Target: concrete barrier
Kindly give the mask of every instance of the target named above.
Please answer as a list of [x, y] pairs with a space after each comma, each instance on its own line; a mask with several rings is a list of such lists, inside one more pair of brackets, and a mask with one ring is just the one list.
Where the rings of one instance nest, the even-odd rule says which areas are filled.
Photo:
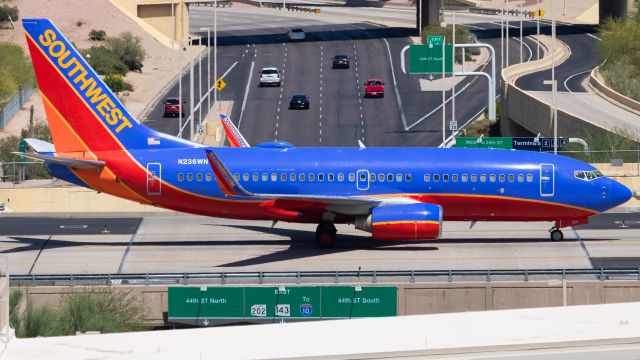
[[634, 112], [640, 114], [640, 102], [637, 101], [631, 98], [619, 93], [607, 86], [599, 71], [600, 65], [591, 71], [590, 76], [589, 84], [593, 91], [606, 100], [618, 106], [625, 107], [629, 110]]
[[[442, 283], [438, 282], [417, 284], [398, 284], [398, 315], [410, 315], [525, 308], [571, 305], [600, 304], [640, 301], [640, 281], [568, 281], [564, 283], [560, 280], [548, 280], [550, 281], [510, 282], [471, 282], [457, 281], [453, 283]], [[108, 289], [128, 291], [141, 301], [146, 311], [146, 319], [149, 324], [169, 326], [167, 319], [168, 303], [167, 286], [149, 285], [141, 286], [123, 286], [99, 287], [103, 290]], [[46, 305], [56, 307], [64, 293], [89, 291], [89, 288], [79, 287], [47, 286], [25, 288], [27, 297], [33, 307]], [[328, 284], [305, 284], [305, 286], [322, 285]]]

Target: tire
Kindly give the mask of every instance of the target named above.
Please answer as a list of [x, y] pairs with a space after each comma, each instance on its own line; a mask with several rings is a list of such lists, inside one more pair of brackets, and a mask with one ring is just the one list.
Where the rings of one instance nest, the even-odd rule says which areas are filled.
[[336, 230], [334, 225], [330, 223], [326, 223], [322, 224], [319, 224], [316, 230], [316, 236], [315, 238], [316, 244], [319, 248], [326, 249], [333, 247], [337, 238], [336, 234]]
[[563, 234], [561, 230], [557, 229], [556, 229], [550, 232], [550, 239], [554, 242], [559, 242], [563, 240]]

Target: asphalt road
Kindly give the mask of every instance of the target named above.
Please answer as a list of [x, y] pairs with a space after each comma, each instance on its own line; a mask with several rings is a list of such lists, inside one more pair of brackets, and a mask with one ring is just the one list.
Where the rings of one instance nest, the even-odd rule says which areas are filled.
[[[224, 79], [228, 86], [220, 94], [221, 100], [234, 100], [231, 117], [251, 144], [276, 140], [292, 142], [296, 146], [357, 146], [357, 139], [369, 146], [439, 146], [442, 141], [441, 91], [421, 92], [417, 76], [403, 75], [398, 55], [403, 47], [409, 44], [410, 28], [389, 28], [369, 22], [349, 22], [350, 17], [335, 19], [339, 16], [295, 19], [293, 14], [246, 14], [236, 11], [223, 16], [218, 15], [221, 30], [218, 34], [219, 76], [226, 74]], [[486, 105], [486, 79], [469, 77], [463, 80], [457, 87], [456, 118], [461, 125], [476, 117]], [[500, 61], [500, 23], [478, 23], [469, 26], [480, 40], [489, 43], [497, 49], [498, 74]], [[257, 72], [266, 66], [277, 66], [284, 71], [283, 88], [259, 88]], [[147, 124], [155, 129], [177, 135], [179, 127], [178, 119], [162, 119], [162, 107], [159, 103], [150, 115]], [[369, 78], [379, 78], [386, 82], [385, 97], [381, 99], [363, 99], [363, 82]], [[311, 108], [305, 111], [288, 110], [287, 105], [291, 94], [303, 92], [311, 96]], [[352, 67], [348, 70], [331, 70], [331, 58], [340, 52], [352, 56]], [[210, 24], [210, 9], [196, 10], [192, 11], [193, 31]], [[293, 25], [304, 27], [308, 40], [300, 43], [287, 43], [286, 32]], [[519, 41], [510, 40], [510, 63], [519, 61]], [[188, 75], [183, 76], [183, 98], [188, 99]], [[178, 96], [178, 85], [169, 90], [168, 96]], [[206, 84], [206, 57], [203, 61], [203, 84]], [[410, 12], [398, 11], [393, 14], [396, 20]], [[446, 113], [451, 115], [451, 101], [446, 106]], [[200, 92], [197, 80], [195, 95]], [[532, 56], [529, 50], [524, 60]], [[374, 12], [371, 16], [385, 16]], [[206, 31], [198, 33], [206, 38]], [[533, 42], [525, 40], [531, 48]], [[447, 137], [452, 133], [447, 128]]]
[[[48, 218], [0, 218], [0, 256], [7, 256], [11, 274], [128, 273], [255, 271], [283, 271], [392, 270], [503, 269], [599, 268], [637, 268], [640, 264], [640, 213], [613, 213], [593, 217], [590, 225], [564, 230], [566, 241], [552, 243], [548, 238], [549, 223], [478, 223], [470, 231], [468, 222], [448, 222], [444, 225], [443, 238], [435, 241], [397, 242], [372, 241], [369, 234], [347, 225], [338, 225], [338, 241], [335, 248], [327, 250], [317, 249], [314, 243], [314, 225], [278, 223], [274, 228], [266, 221], [243, 221], [182, 215], [166, 215], [143, 218], [66, 219]], [[112, 233], [105, 234], [99, 232], [105, 224]]]

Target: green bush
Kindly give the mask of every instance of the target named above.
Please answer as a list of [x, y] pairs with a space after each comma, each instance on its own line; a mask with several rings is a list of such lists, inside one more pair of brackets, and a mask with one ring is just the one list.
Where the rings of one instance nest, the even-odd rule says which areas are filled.
[[0, 43], [0, 76], [0, 102], [5, 101], [9, 99], [16, 94], [19, 89], [31, 86], [35, 86], [35, 78], [32, 66], [29, 59], [25, 55], [21, 47], [15, 44], [4, 43]]
[[93, 41], [103, 41], [106, 37], [106, 33], [104, 30], [100, 30], [92, 29], [89, 33], [89, 39]]
[[616, 91], [621, 93], [634, 99], [640, 101], [640, 23], [632, 19], [607, 19], [601, 27], [601, 32], [602, 40], [598, 44], [598, 50], [601, 61], [605, 62], [601, 69], [601, 73], [606, 83]]
[[77, 332], [98, 331], [102, 333], [108, 333], [138, 331], [150, 329], [144, 323], [144, 317], [145, 311], [139, 300], [132, 292], [112, 289], [104, 290], [90, 288], [82, 289], [63, 295], [57, 308], [46, 306], [34, 308], [28, 304], [23, 312], [20, 305], [24, 297], [22, 290], [12, 289], [10, 297], [10, 319], [18, 337], [57, 336], [73, 335]]
[[122, 62], [132, 71], [142, 71], [143, 63], [146, 53], [141, 43], [141, 38], [133, 35], [131, 32], [125, 32], [116, 37], [110, 37], [106, 39], [107, 46], [113, 53], [117, 55]]
[[133, 91], [133, 88], [131, 84], [127, 82], [123, 79], [122, 75], [118, 74], [109, 74], [105, 76], [104, 80], [107, 85], [113, 92], [118, 93], [124, 91]]
[[10, 7], [6, 5], [1, 5], [0, 8], [0, 23], [9, 22], [11, 21], [9, 20], [16, 22], [19, 18], [19, 11], [17, 7]]
[[[17, 155], [11, 153], [14, 152], [19, 151], [19, 145], [22, 138], [31, 137], [50, 142], [52, 141], [50, 131], [48, 125], [43, 123], [39, 123], [34, 125], [32, 129], [26, 128], [21, 131], [21, 137], [14, 136], [10, 136], [0, 139], [0, 163], [17, 162], [21, 158]], [[36, 179], [47, 179], [51, 177], [48, 171], [43, 165], [35, 164], [30, 164], [25, 167], [25, 180]], [[13, 174], [15, 169], [14, 169], [7, 165], [3, 167], [5, 175]]]
[[101, 75], [116, 74], [125, 75], [129, 70], [127, 66], [122, 62], [118, 56], [109, 49], [103, 46], [95, 46], [88, 49], [82, 49], [80, 52], [96, 72]]
[[[467, 43], [473, 43], [477, 42], [476, 37], [464, 26], [456, 26], [456, 44]], [[428, 26], [424, 27], [421, 36], [422, 43], [426, 45], [428, 36], [434, 36], [443, 35], [442, 28], [438, 25], [434, 26]], [[446, 44], [453, 43], [453, 25], [448, 25], [444, 32]], [[465, 60], [471, 60], [471, 55], [480, 55], [480, 50], [476, 48], [472, 48], [465, 51]], [[456, 63], [462, 63], [462, 50], [456, 50]]]

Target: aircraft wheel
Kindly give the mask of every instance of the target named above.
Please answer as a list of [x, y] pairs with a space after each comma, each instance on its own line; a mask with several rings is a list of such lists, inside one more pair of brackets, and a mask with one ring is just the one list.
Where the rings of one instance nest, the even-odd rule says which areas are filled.
[[562, 231], [558, 229], [555, 229], [550, 232], [550, 237], [552, 241], [557, 242], [562, 241], [563, 239], [563, 235]]
[[316, 242], [317, 246], [324, 249], [333, 247], [335, 243], [337, 237], [336, 235], [337, 231], [335, 227], [332, 223], [322, 223], [324, 224], [319, 224], [316, 230]]

